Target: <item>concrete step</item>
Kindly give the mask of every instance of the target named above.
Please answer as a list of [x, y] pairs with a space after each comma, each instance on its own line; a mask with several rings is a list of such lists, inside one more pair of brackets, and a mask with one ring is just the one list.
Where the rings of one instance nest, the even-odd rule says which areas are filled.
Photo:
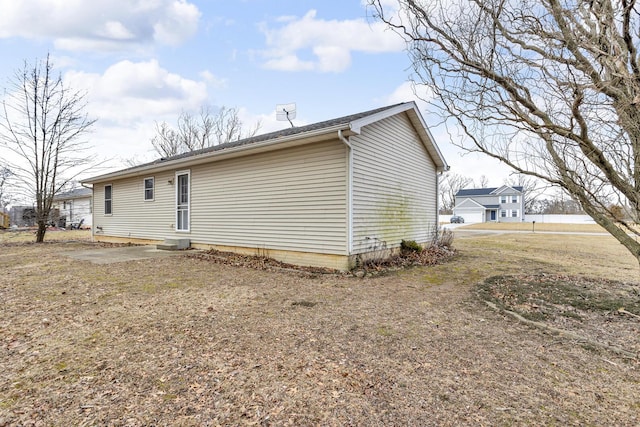
[[156, 247], [156, 249], [160, 250], [164, 250], [171, 251], [178, 250], [178, 246], [177, 245], [169, 244], [157, 244]]
[[182, 250], [190, 248], [190, 239], [165, 239], [165, 241], [161, 244], [156, 245], [157, 249], [164, 250]]

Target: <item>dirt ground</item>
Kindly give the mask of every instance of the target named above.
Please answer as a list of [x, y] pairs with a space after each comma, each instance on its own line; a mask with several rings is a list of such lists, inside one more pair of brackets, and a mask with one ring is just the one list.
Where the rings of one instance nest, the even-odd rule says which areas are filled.
[[[477, 425], [640, 425], [640, 362], [633, 358], [520, 322], [511, 316], [488, 307], [477, 295], [477, 285], [490, 276], [555, 274], [622, 281], [637, 289], [640, 279], [638, 263], [609, 236], [472, 235], [453, 242], [459, 253], [447, 264], [406, 269], [380, 276], [358, 277], [262, 270], [210, 262], [190, 255], [98, 265], [70, 259], [61, 253], [95, 247], [81, 239], [40, 244], [3, 242], [0, 251], [0, 426], [97, 425], [128, 426], [159, 425], [199, 426], [204, 425]], [[629, 316], [620, 319], [637, 328], [639, 319]], [[638, 348], [639, 333], [627, 348]]]

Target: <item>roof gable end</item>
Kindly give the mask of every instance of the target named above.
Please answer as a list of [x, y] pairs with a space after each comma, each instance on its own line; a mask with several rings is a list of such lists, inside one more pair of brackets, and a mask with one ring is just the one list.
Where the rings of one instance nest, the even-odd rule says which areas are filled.
[[500, 187], [495, 189], [491, 194], [500, 194], [506, 192], [515, 192], [513, 191], [520, 193], [522, 192], [522, 187], [518, 186], [512, 186], [504, 185]]
[[470, 198], [466, 198], [459, 203], [454, 206], [457, 208], [470, 206], [468, 207], [477, 207], [484, 208], [484, 205]]

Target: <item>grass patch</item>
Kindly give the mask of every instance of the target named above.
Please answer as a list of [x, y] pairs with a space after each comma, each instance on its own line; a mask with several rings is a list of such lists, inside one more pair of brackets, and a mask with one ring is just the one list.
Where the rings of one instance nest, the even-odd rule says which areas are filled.
[[[640, 353], [637, 318], [608, 309], [624, 302], [626, 310], [636, 312], [632, 293], [608, 285], [607, 281], [638, 282], [638, 262], [611, 237], [539, 234], [468, 234], [455, 242], [456, 252], [439, 265], [402, 268], [392, 274], [361, 278], [338, 274], [305, 274], [258, 259], [232, 258], [215, 253], [187, 253], [173, 257], [102, 264], [72, 260], [63, 254], [72, 246], [90, 249], [90, 243], [7, 244], [0, 254], [0, 425], [542, 425], [600, 425], [604, 419], [611, 425], [636, 425], [640, 371], [613, 353], [596, 354], [559, 335], [540, 333], [489, 310], [469, 297], [478, 282], [504, 286], [504, 304], [538, 304], [550, 323], [580, 328], [580, 333]], [[566, 289], [584, 271], [603, 287], [604, 295], [594, 294], [594, 287]], [[555, 278], [556, 289], [533, 288], [534, 281], [543, 274]], [[533, 287], [512, 290], [507, 286], [510, 276]], [[596, 402], [593, 391], [616, 390], [605, 394]], [[503, 281], [485, 279], [499, 275]], [[526, 296], [535, 291], [535, 301]]]
[[506, 223], [497, 223], [485, 222], [465, 225], [457, 228], [456, 230], [483, 230], [506, 231], [529, 231], [552, 232], [583, 232], [592, 233], [596, 232], [606, 233], [606, 230], [596, 224], [569, 224], [547, 223], [536, 223], [534, 228], [534, 224], [530, 222]]
[[[91, 230], [57, 230], [48, 230], [45, 235], [44, 243], [51, 242], [57, 242], [75, 240], [87, 241], [91, 240]], [[13, 231], [15, 230], [0, 230], [0, 244], [21, 243], [35, 243], [35, 229]]]

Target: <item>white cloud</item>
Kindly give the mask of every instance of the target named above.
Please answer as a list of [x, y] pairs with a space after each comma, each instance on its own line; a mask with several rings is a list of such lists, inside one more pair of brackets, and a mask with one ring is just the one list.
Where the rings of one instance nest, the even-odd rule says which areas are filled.
[[[343, 20], [327, 20], [317, 19], [315, 10], [311, 10], [301, 18], [291, 17], [282, 17], [275, 21], [284, 25], [279, 28], [273, 29], [264, 24], [260, 28], [265, 35], [267, 47], [261, 54], [267, 59], [263, 65], [267, 68], [289, 71], [314, 70], [322, 72], [341, 72], [350, 66], [352, 52], [376, 53], [401, 51], [404, 47], [404, 41], [380, 22], [370, 23], [363, 19]], [[300, 53], [310, 53], [315, 60], [304, 60], [299, 57]]]
[[222, 89], [227, 88], [228, 84], [228, 80], [223, 78], [219, 78], [209, 71], [206, 70], [199, 73], [200, 76], [212, 87], [218, 89]]
[[415, 101], [421, 110], [425, 109], [427, 101], [432, 98], [432, 91], [428, 86], [421, 84], [417, 84], [412, 81], [406, 81], [399, 86], [389, 95], [384, 98], [384, 104], [393, 104], [410, 101]]
[[128, 158], [148, 156], [151, 149], [150, 139], [154, 134], [155, 122], [166, 121], [173, 122], [183, 110], [194, 111], [208, 103], [208, 82], [188, 79], [162, 68], [156, 60], [141, 62], [121, 61], [111, 66], [101, 74], [78, 71], [68, 71], [63, 77], [66, 84], [76, 90], [86, 90], [88, 103], [87, 111], [91, 117], [98, 119], [91, 136], [91, 141], [101, 158]]
[[76, 0], [30, 0], [26, 1], [0, 0], [0, 38], [21, 37], [30, 39], [53, 38], [55, 48], [66, 50], [105, 50], [110, 51], [137, 48], [153, 43], [178, 45], [196, 32], [201, 13], [197, 7], [186, 0], [97, 0], [88, 1]]

